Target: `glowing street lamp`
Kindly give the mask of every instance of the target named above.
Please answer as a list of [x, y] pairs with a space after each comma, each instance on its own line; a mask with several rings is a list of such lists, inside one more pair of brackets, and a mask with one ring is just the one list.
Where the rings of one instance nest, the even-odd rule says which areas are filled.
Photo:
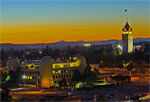
[[25, 79], [25, 75], [23, 75], [23, 79]]
[[23, 75], [24, 83], [25, 85], [25, 77], [27, 76]]
[[118, 48], [122, 49], [122, 46], [118, 45]]

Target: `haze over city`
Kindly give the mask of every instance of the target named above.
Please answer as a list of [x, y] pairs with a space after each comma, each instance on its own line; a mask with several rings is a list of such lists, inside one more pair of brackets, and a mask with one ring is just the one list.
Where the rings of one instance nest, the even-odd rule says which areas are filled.
[[133, 29], [133, 38], [149, 38], [149, 0], [143, 1], [133, 1], [135, 0], [130, 1], [126, 0], [118, 1], [105, 1], [97, 0], [93, 1], [89, 0], [90, 1], [84, 1], [80, 0], [76, 1], [72, 0], [68, 1], [53, 1], [49, 0], [41, 1], [37, 0], [33, 1], [26, 1], [20, 0], [22, 1], [10, 0], [2, 0], [1, 3], [1, 39], [0, 43], [13, 43], [17, 44], [30, 43], [42, 43], [42, 41], [45, 43], [51, 43], [64, 40], [65, 41], [77, 41], [81, 40], [86, 41], [101, 41], [114, 39], [121, 40], [122, 27], [126, 24], [126, 15], [124, 11], [126, 9], [128, 10], [127, 14], [129, 23]]

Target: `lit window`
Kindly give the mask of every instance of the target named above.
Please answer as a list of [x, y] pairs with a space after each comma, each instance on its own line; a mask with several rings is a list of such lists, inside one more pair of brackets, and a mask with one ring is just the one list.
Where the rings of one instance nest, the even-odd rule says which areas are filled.
[[25, 79], [28, 79], [27, 75], [26, 77], [25, 75]]
[[53, 71], [53, 75], [55, 72], [56, 71]]
[[32, 76], [30, 76], [30, 79], [32, 79]]
[[58, 73], [61, 73], [60, 69], [59, 71], [58, 69]]

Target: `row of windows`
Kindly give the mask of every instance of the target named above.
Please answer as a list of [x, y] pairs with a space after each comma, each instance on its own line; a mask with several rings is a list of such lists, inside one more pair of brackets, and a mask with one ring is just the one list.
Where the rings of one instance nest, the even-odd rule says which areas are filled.
[[24, 71], [21, 73], [26, 74], [40, 74], [40, 72], [38, 71]]
[[25, 79], [40, 79], [39, 75], [38, 77], [36, 76], [35, 76], [25, 76]]
[[[52, 82], [54, 83], [59, 83], [61, 81], [59, 80], [55, 81]], [[65, 81], [69, 82], [72, 80], [68, 79]]]
[[69, 77], [70, 79], [71, 75], [69, 74], [65, 74], [67, 75], [62, 75], [56, 76], [58, 75], [54, 76], [53, 77], [54, 80], [56, 77], [56, 79], [59, 78], [68, 78]]
[[74, 72], [74, 69], [70, 69], [72, 70], [53, 70], [53, 74], [58, 73], [65, 73]]
[[25, 69], [29, 69], [32, 68], [30, 69], [34, 68], [39, 69], [39, 66], [35, 66], [31, 65], [33, 66], [28, 67], [30, 66], [25, 66]]
[[[24, 83], [29, 84], [37, 85], [37, 81], [27, 81]], [[39, 84], [40, 84], [39, 80], [38, 83]]]
[[52, 66], [55, 68], [68, 67], [73, 67], [77, 65], [74, 64], [67, 64], [63, 65], [58, 65]]

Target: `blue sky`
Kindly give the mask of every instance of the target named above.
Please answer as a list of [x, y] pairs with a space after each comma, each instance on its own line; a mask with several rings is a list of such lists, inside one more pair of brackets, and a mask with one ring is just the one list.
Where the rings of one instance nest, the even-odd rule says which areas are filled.
[[[26, 0], [1, 0], [1, 26], [2, 30], [1, 34], [3, 38], [3, 42], [17, 42], [24, 43], [20, 40], [11, 39], [13, 36], [18, 37], [22, 34], [27, 33], [30, 35], [31, 31], [34, 32], [38, 32], [39, 36], [34, 42], [37, 42], [42, 39], [46, 40], [49, 43], [49, 36], [52, 42], [63, 40], [78, 40], [95, 41], [102, 40], [117, 39], [121, 39], [121, 30], [123, 26], [124, 26], [126, 22], [126, 18], [124, 10], [127, 9], [128, 20], [130, 25], [133, 27], [134, 34], [134, 38], [139, 37], [149, 37], [149, 0], [123, 0], [119, 1], [109, 0], [103, 1], [105, 0], [87, 0], [89, 1], [83, 0], [56, 0], [58, 1], [50, 0], [30, 0], [32, 1]], [[33, 41], [34, 34], [33, 37], [28, 38], [28, 36], [24, 36], [24, 39], [29, 42]], [[67, 31], [74, 31], [74, 29], [86, 29], [88, 30], [83, 30], [79, 32], [64, 32]], [[49, 35], [49, 34], [58, 34], [58, 37]], [[44, 32], [46, 31], [49, 32], [44, 34], [39, 32]], [[74, 35], [73, 39], [70, 35]], [[17, 33], [19, 35], [12, 35]], [[55, 32], [53, 29], [55, 26]], [[63, 34], [60, 38], [59, 36]], [[43, 34], [43, 39], [41, 37]]]

